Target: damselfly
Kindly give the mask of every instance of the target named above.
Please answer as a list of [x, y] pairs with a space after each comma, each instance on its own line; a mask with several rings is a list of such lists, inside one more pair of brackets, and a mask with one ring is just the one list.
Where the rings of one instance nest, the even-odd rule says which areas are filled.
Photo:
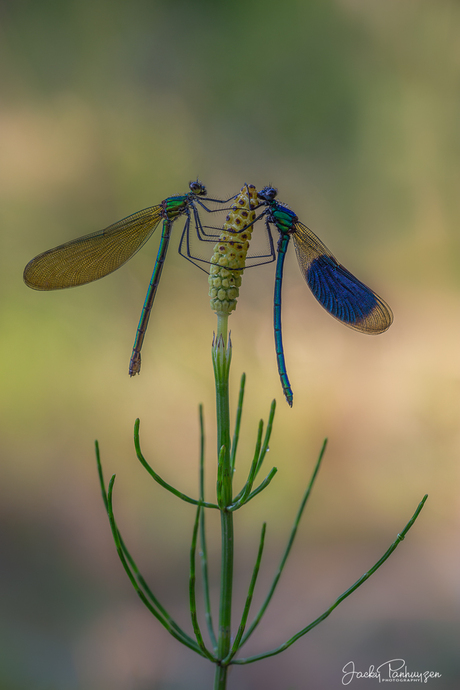
[[[203, 228], [198, 211], [198, 206], [209, 212], [214, 211], [203, 204], [204, 200], [224, 204], [231, 200], [223, 201], [206, 197], [207, 192], [205, 186], [198, 181], [190, 182], [190, 192], [180, 196], [172, 196], [153, 206], [142, 210], [100, 231], [88, 234], [60, 245], [37, 256], [28, 263], [24, 271], [24, 281], [31, 288], [44, 291], [62, 289], [86, 284], [104, 277], [121, 267], [148, 241], [161, 221], [163, 225], [161, 239], [151, 280], [148, 289], [136, 334], [129, 367], [130, 377], [140, 372], [141, 362], [141, 351], [151, 311], [159, 283], [170, 239], [173, 224], [180, 216], [185, 216], [185, 223], [179, 245], [181, 249], [189, 246], [190, 225], [193, 224], [200, 240], [207, 237]], [[185, 258], [192, 258], [185, 254]]]
[[274, 298], [274, 321], [275, 341], [278, 369], [284, 394], [288, 403], [292, 406], [293, 395], [286, 368], [282, 336], [281, 319], [282, 285], [285, 255], [292, 237], [300, 269], [307, 284], [318, 302], [334, 317], [349, 327], [366, 334], [380, 334], [387, 330], [393, 321], [391, 308], [372, 290], [359, 280], [340, 264], [328, 249], [310, 229], [300, 222], [296, 214], [286, 206], [276, 201], [277, 191], [274, 187], [266, 186], [258, 194], [261, 204], [267, 208], [258, 218], [265, 216], [267, 230], [270, 234], [270, 227], [275, 226], [279, 233]]

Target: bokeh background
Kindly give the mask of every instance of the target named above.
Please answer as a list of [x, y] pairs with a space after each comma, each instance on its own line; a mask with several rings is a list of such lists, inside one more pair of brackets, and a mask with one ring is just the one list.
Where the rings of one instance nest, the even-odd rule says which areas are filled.
[[[242, 371], [247, 372], [247, 396], [236, 485], [244, 480], [259, 417], [266, 417], [272, 397], [279, 401], [267, 467], [280, 469], [271, 487], [237, 516], [235, 622], [239, 617], [263, 519], [268, 521], [267, 545], [255, 605], [259, 604], [274, 573], [323, 438], [329, 436], [327, 454], [289, 562], [270, 609], [247, 648], [248, 656], [277, 646], [321, 613], [384, 553], [426, 492], [430, 496], [418, 522], [388, 562], [321, 625], [282, 655], [231, 671], [230, 689], [342, 688], [342, 667], [351, 659], [362, 672], [393, 658], [404, 658], [410, 671], [435, 670], [443, 675], [432, 687], [458, 689], [460, 680], [459, 433], [460, 241], [459, 165], [460, 143], [460, 4], [454, 0], [304, 0], [227, 2], [158, 0], [2, 0], [0, 7], [1, 98], [0, 103], [1, 334], [0, 443], [0, 690], [175, 690], [212, 687], [213, 668], [174, 641], [143, 608], [117, 560], [97, 482], [93, 442], [99, 438], [106, 477], [116, 472], [116, 511], [125, 538], [157, 595], [187, 629], [188, 550], [194, 512], [148, 479], [135, 459], [132, 440], [133, 421], [140, 416], [143, 452], [161, 475], [187, 493], [197, 494], [198, 402], [205, 404], [209, 497], [214, 491], [215, 449], [211, 339], [216, 320], [208, 305], [206, 276], [176, 254], [179, 227], [169, 254], [145, 344], [142, 374], [131, 381], [126, 373], [134, 334], [154, 260], [158, 236], [121, 270], [97, 283], [69, 291], [42, 294], [25, 288], [21, 271], [33, 255], [181, 192], [199, 175], [213, 196], [227, 198], [245, 183], [277, 185], [280, 195], [348, 267], [390, 302], [396, 319], [389, 332], [374, 339], [338, 325], [318, 306], [302, 280], [292, 246], [287, 260], [283, 312], [286, 358], [296, 400], [292, 411], [283, 400], [276, 369], [272, 327], [274, 264], [245, 272], [238, 309], [231, 319], [234, 353], [232, 369], [233, 401]], [[211, 521], [210, 549], [218, 563], [218, 526]], [[212, 591], [216, 602], [219, 568], [212, 567]], [[375, 688], [376, 681], [354, 680], [352, 687]]]

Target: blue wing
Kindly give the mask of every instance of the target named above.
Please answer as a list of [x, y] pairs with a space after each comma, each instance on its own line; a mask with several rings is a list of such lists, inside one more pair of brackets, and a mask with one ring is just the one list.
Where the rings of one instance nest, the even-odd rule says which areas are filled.
[[380, 334], [389, 328], [393, 320], [393, 315], [389, 306], [372, 290], [360, 281], [343, 266], [339, 263], [327, 248], [311, 230], [301, 223], [297, 221], [292, 237], [296, 251], [299, 264], [304, 277], [313, 294], [319, 303], [333, 316], [346, 325], [354, 329], [367, 334]]

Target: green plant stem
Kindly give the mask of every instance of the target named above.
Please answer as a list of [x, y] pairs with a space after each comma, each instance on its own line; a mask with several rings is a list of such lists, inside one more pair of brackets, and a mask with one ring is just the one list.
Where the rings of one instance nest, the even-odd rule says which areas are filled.
[[[217, 641], [214, 630], [211, 607], [208, 568], [207, 549], [205, 519], [205, 510], [202, 510], [200, 514], [200, 557], [204, 597], [206, 622], [213, 649], [214, 654], [217, 654]], [[200, 500], [204, 505], [204, 469], [205, 441], [203, 411], [203, 406], [199, 405], [200, 436], [200, 476], [199, 480], [200, 488]]]
[[263, 552], [266, 528], [266, 523], [263, 523], [259, 547], [258, 553], [251, 580], [246, 601], [238, 631], [236, 635], [229, 655], [225, 661], [229, 662], [239, 649], [241, 640], [245, 629], [253, 596], [261, 562]]
[[[233, 576], [233, 551], [234, 547], [233, 514], [227, 509], [232, 503], [232, 485], [233, 471], [231, 457], [229, 399], [229, 388], [228, 384], [231, 355], [231, 343], [229, 338], [227, 342], [228, 315], [218, 315], [218, 326], [213, 345], [213, 360], [216, 390], [217, 434], [217, 451], [219, 460], [218, 475], [218, 492], [220, 496], [219, 505], [221, 513], [221, 569], [219, 623], [217, 645], [217, 655], [220, 660], [225, 659], [229, 654], [231, 647], [231, 619]], [[214, 690], [222, 690], [226, 689], [227, 665], [217, 665], [214, 686]]]

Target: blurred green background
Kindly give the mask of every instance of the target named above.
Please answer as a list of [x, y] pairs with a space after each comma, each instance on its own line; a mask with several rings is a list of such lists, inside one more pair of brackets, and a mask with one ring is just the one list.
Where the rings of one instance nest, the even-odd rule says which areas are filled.
[[[248, 378], [237, 487], [245, 476], [259, 417], [266, 416], [273, 396], [279, 403], [268, 463], [280, 469], [271, 487], [236, 517], [237, 543], [235, 621], [240, 613], [263, 519], [268, 521], [267, 546], [255, 604], [259, 604], [274, 572], [322, 440], [330, 437], [326, 458], [291, 557], [267, 616], [247, 647], [248, 655], [275, 647], [320, 614], [383, 554], [427, 491], [430, 500], [410, 535], [380, 571], [321, 625], [282, 655], [231, 671], [230, 689], [341, 688], [342, 667], [352, 659], [360, 670], [402, 657], [411, 671], [433, 670], [443, 674], [435, 688], [458, 689], [460, 678], [459, 500], [460, 168], [460, 4], [454, 0], [427, 1], [303, 0], [230, 2], [119, 0], [3, 0], [0, 4], [1, 99], [0, 104], [1, 337], [0, 442], [0, 690], [176, 690], [212, 687], [213, 669], [167, 635], [142, 606], [117, 561], [98, 486], [92, 441], [99, 439], [106, 476], [117, 473], [115, 504], [124, 537], [159, 597], [186, 627], [188, 549], [194, 511], [150, 482], [134, 457], [131, 428], [139, 416], [144, 453], [160, 474], [189, 494], [197, 493], [198, 402], [205, 403], [209, 497], [214, 488], [215, 438], [210, 347], [215, 318], [208, 306], [206, 276], [176, 254], [177, 226], [145, 343], [142, 375], [130, 381], [127, 369], [134, 333], [155, 257], [157, 237], [120, 271], [90, 286], [48, 294], [26, 289], [21, 271], [33, 255], [186, 190], [198, 175], [212, 196], [227, 198], [247, 183], [278, 186], [279, 196], [314, 230], [346, 266], [378, 291], [392, 306], [396, 319], [389, 332], [377, 338], [361, 336], [330, 319], [309, 294], [290, 248], [284, 285], [283, 323], [287, 363], [296, 400], [292, 410], [284, 403], [276, 369], [272, 324], [274, 264], [245, 272], [237, 313], [231, 316], [233, 400], [242, 370]], [[218, 526], [211, 522], [211, 547], [218, 560]], [[361, 690], [375, 687], [376, 681], [354, 680]], [[217, 596], [218, 568], [212, 568], [213, 596]]]

